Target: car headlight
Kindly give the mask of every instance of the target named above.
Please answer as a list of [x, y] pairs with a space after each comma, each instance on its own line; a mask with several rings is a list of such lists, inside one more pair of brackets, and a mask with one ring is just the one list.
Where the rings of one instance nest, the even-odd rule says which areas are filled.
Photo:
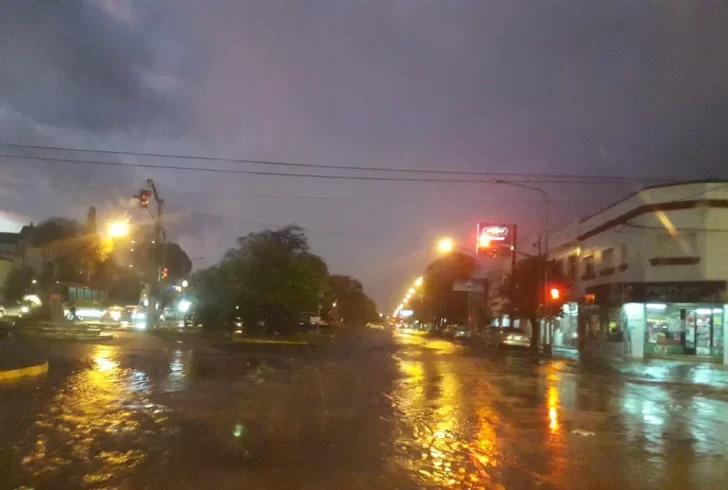
[[30, 311], [29, 307], [24, 305], [24, 306], [21, 307], [21, 313], [28, 313]]
[[117, 311], [111, 311], [110, 314], [111, 319], [115, 321], [119, 321], [121, 318], [121, 312]]

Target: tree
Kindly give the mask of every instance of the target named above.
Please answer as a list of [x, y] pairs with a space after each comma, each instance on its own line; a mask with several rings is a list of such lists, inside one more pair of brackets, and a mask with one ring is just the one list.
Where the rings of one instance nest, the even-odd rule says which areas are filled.
[[[157, 263], [162, 267], [168, 269], [168, 280], [174, 282], [186, 277], [190, 272], [192, 268], [192, 263], [188, 255], [178, 244], [170, 242], [162, 244], [155, 244], [148, 242], [137, 246], [137, 269], [141, 271], [150, 271], [152, 255], [155, 251], [159, 255]], [[164, 257], [164, 263], [162, 263], [161, 257]]]
[[516, 263], [515, 275], [509, 275], [503, 286], [501, 293], [504, 297], [509, 298], [509, 307], [513, 314], [513, 319], [518, 317], [528, 319], [532, 328], [532, 347], [537, 350], [540, 339], [540, 322], [543, 312], [541, 307], [542, 297], [541, 293], [543, 273], [543, 260], [539, 257], [529, 257]]
[[[374, 321], [378, 319], [378, 312], [375, 303], [369, 296], [365, 294], [361, 282], [346, 275], [330, 275], [328, 280], [333, 298], [337, 305], [335, 311], [337, 318], [343, 319], [344, 323], [355, 324], [364, 324], [370, 321]], [[326, 310], [328, 310], [332, 303], [327, 297]]]
[[430, 263], [426, 269], [423, 292], [421, 301], [414, 299], [415, 309], [420, 315], [429, 314], [427, 318], [417, 318], [426, 322], [433, 321], [439, 324], [446, 317], [449, 322], [466, 323], [468, 315], [468, 299], [466, 294], [453, 291], [453, 286], [456, 281], [470, 279], [476, 268], [476, 263], [474, 257], [458, 252], [453, 252]]
[[223, 322], [230, 321], [232, 317], [240, 317], [248, 326], [262, 325], [265, 331], [291, 332], [295, 330], [300, 314], [305, 311], [315, 311], [320, 300], [327, 290], [328, 268], [322, 259], [310, 253], [307, 238], [301, 227], [290, 225], [278, 230], [266, 230], [238, 238], [238, 247], [228, 251], [220, 263], [195, 275], [193, 284], [198, 290], [200, 311], [206, 318]]
[[4, 294], [6, 300], [11, 301], [21, 300], [25, 294], [27, 294], [31, 287], [34, 276], [34, 272], [30, 266], [25, 265], [21, 267], [10, 271], [6, 280], [6, 284]]

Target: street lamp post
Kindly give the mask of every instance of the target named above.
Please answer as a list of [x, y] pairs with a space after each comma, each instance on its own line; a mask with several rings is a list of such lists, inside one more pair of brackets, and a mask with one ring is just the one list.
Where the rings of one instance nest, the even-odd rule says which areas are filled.
[[[504, 180], [494, 179], [491, 183], [511, 186], [537, 192], [543, 197], [544, 205], [544, 246], [542, 255], [543, 269], [542, 277], [543, 283], [539, 290], [539, 301], [543, 297], [544, 318], [548, 317], [547, 304], [545, 296], [545, 291], [549, 281], [548, 266], [549, 242], [548, 242], [550, 222], [550, 200], [548, 194], [542, 188]], [[540, 325], [533, 325], [532, 340], [531, 344], [534, 351], [538, 352], [540, 337]], [[510, 278], [513, 282], [514, 277]]]

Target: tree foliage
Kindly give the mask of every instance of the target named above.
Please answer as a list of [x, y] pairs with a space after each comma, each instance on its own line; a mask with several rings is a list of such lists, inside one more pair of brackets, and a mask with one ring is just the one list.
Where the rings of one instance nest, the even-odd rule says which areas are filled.
[[456, 281], [470, 279], [476, 268], [476, 263], [473, 257], [459, 252], [455, 252], [437, 259], [428, 265], [426, 269], [424, 285], [421, 298], [413, 298], [412, 306], [418, 319], [424, 322], [433, 321], [437, 324], [446, 317], [449, 322], [466, 323], [468, 315], [468, 299], [466, 294], [453, 291], [453, 286]]
[[200, 304], [199, 308], [205, 324], [220, 325], [239, 317], [249, 326], [260, 326], [263, 330], [290, 332], [296, 328], [300, 314], [305, 311], [315, 311], [320, 300], [328, 294], [328, 269], [324, 261], [310, 252], [308, 241], [303, 229], [295, 225], [290, 225], [278, 230], [267, 230], [247, 235], [238, 239], [237, 247], [228, 251], [220, 263], [195, 275], [194, 284], [198, 291]]
[[[357, 324], [364, 324], [370, 321], [374, 321], [379, 318], [377, 309], [374, 302], [364, 291], [361, 282], [349, 276], [343, 275], [331, 275], [328, 280], [333, 299], [336, 303], [336, 308], [332, 311], [330, 316], [335, 316], [337, 320], [341, 319], [344, 323]], [[331, 304], [327, 297], [327, 306]]]
[[34, 276], [34, 273], [31, 267], [24, 265], [24, 266], [10, 270], [6, 282], [4, 294], [6, 300], [11, 301], [21, 300], [25, 294], [27, 294], [31, 287]]
[[192, 268], [192, 263], [188, 255], [177, 243], [169, 242], [162, 244], [155, 244], [148, 242], [137, 246], [136, 251], [136, 266], [139, 271], [150, 271], [153, 254], [157, 253], [157, 265], [168, 268], [168, 277], [169, 281], [177, 281], [187, 276], [190, 272]]
[[61, 217], [55, 217], [46, 220], [33, 228], [30, 238], [30, 244], [35, 247], [39, 247], [42, 255], [43, 267], [39, 279], [42, 287], [46, 289], [56, 281], [74, 282], [103, 287], [108, 278], [103, 275], [104, 265], [108, 260], [113, 247], [113, 243], [101, 239], [96, 233], [86, 229], [77, 221]]

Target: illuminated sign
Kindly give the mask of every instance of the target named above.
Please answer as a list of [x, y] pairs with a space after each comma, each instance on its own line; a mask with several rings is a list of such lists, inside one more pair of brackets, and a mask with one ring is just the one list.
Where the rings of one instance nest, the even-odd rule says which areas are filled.
[[400, 310], [399, 313], [399, 317], [403, 319], [405, 319], [411, 317], [413, 314], [413, 310]]
[[477, 230], [476, 253], [486, 255], [493, 258], [501, 256], [509, 256], [513, 243], [513, 234], [511, 225], [478, 223]]

